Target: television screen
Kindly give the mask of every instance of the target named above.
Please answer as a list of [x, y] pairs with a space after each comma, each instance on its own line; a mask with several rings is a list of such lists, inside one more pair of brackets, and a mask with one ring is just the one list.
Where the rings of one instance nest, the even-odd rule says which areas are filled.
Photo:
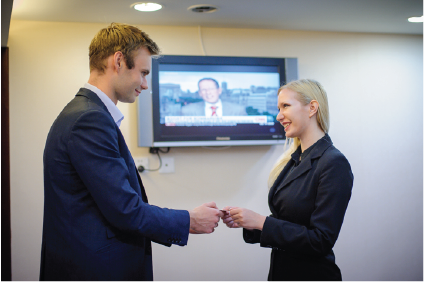
[[[164, 56], [152, 61], [152, 95], [151, 99], [152, 107], [152, 114], [153, 146], [159, 147], [186, 146], [215, 146], [276, 144], [284, 142], [285, 137], [283, 128], [276, 119], [278, 113], [277, 102], [277, 91], [286, 81], [286, 59], [277, 58], [208, 57], [204, 56]], [[139, 128], [139, 138], [143, 130]], [[139, 114], [140, 122], [143, 115]]]

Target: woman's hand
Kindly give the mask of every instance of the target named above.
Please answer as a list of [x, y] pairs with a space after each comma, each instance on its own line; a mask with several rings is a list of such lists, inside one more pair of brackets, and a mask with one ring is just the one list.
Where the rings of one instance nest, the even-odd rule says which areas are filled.
[[222, 217], [223, 221], [228, 227], [233, 228], [242, 227], [248, 229], [255, 229], [262, 230], [266, 217], [266, 216], [261, 215], [248, 209], [236, 207], [225, 207], [223, 210], [225, 211], [225, 215]]
[[240, 226], [234, 222], [230, 214], [229, 210], [235, 207], [228, 207], [228, 206], [224, 208], [220, 211], [224, 212], [224, 214], [221, 218], [223, 222], [223, 223], [227, 225], [227, 227], [232, 228], [239, 228]]

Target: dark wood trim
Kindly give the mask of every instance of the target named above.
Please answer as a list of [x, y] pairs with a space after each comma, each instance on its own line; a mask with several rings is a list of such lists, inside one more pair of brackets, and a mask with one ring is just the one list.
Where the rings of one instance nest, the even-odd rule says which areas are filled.
[[1, 47], [1, 281], [11, 281], [11, 229], [10, 206], [10, 153], [9, 108], [9, 47]]

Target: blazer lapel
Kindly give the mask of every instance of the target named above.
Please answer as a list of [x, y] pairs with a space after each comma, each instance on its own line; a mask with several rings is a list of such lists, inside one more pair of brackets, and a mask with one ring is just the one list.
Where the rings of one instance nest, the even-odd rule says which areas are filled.
[[[126, 165], [128, 165], [130, 174], [133, 166], [135, 173], [137, 177], [138, 183], [132, 183], [133, 188], [138, 194], [142, 196], [143, 201], [147, 203], [148, 201], [141, 179], [134, 162], [130, 152], [127, 146], [123, 136], [118, 126], [116, 124], [116, 129], [118, 133], [118, 142], [122, 150], [125, 150], [125, 154], [129, 157], [128, 161], [125, 156], [124, 159], [130, 163]], [[105, 105], [97, 95], [97, 94], [88, 89], [84, 88], [80, 88], [80, 89], [76, 96], [82, 96], [86, 97], [93, 102], [103, 108], [106, 112], [110, 113]], [[109, 116], [113, 119], [111, 115]], [[121, 155], [123, 154], [121, 151]]]
[[199, 106], [198, 110], [197, 110], [195, 115], [199, 115], [197, 114], [201, 115], [206, 116], [206, 106], [204, 101], [202, 101], [202, 102], [198, 104], [198, 108]]
[[310, 170], [312, 166], [311, 163], [311, 159], [309, 155], [305, 160], [302, 160], [298, 166], [284, 179], [282, 184], [279, 186], [277, 188], [274, 194], [286, 186], [294, 180], [298, 178], [302, 175]]
[[278, 188], [279, 191], [282, 180], [288, 172], [291, 167], [293, 162], [295, 162], [291, 159], [290, 159], [277, 178], [270, 189], [268, 197], [268, 203], [272, 214], [277, 214], [273, 204], [272, 201], [272, 199]]
[[[325, 136], [319, 140], [317, 142], [316, 146], [305, 159], [301, 161], [297, 168], [296, 168], [284, 179], [281, 184], [281, 179], [275, 182], [273, 186], [274, 190], [272, 194], [270, 190], [269, 202], [271, 202], [273, 195], [293, 181], [309, 171], [312, 167], [312, 160], [321, 157], [325, 150], [333, 144], [327, 133]], [[286, 165], [283, 171], [288, 170], [292, 165]], [[287, 175], [287, 171], [284, 173], [280, 173], [279, 179], [281, 175]], [[292, 164], [293, 160], [291, 159], [288, 163]]]

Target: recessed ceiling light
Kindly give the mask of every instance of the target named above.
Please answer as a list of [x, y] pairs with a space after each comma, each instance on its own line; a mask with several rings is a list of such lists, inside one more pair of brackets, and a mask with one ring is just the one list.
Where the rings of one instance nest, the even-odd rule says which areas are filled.
[[215, 12], [218, 8], [215, 6], [204, 4], [200, 4], [202, 5], [195, 5], [188, 7], [188, 10], [191, 10], [192, 12], [201, 13], [210, 13]]
[[139, 11], [146, 12], [156, 11], [161, 9], [162, 7], [162, 5], [156, 3], [152, 3], [140, 2], [139, 3], [135, 3], [131, 5], [134, 9]]
[[419, 17], [412, 17], [408, 18], [408, 21], [411, 22], [423, 22], [423, 16]]

